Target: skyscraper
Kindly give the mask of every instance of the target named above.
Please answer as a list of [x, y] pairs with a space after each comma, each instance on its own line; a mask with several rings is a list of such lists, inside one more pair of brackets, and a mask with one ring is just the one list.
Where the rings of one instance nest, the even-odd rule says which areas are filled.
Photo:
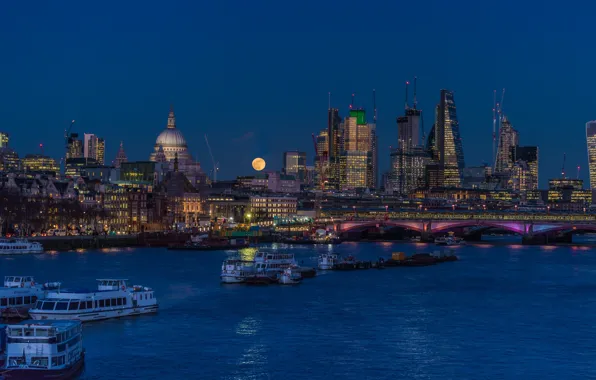
[[435, 140], [440, 168], [443, 172], [443, 186], [448, 187], [460, 187], [462, 182], [463, 170], [465, 166], [462, 142], [460, 134], [453, 91], [443, 90], [441, 92], [441, 98], [439, 103], [436, 108]]
[[4, 132], [0, 132], [0, 148], [4, 148], [8, 147], [9, 139], [9, 134]]
[[78, 133], [70, 133], [70, 134], [67, 140], [67, 146], [66, 159], [83, 158], [83, 142], [79, 138]]
[[590, 189], [596, 189], [596, 121], [589, 121], [586, 125], [586, 132], [587, 148], [589, 169], [590, 183]]
[[[507, 118], [503, 114], [501, 121], [499, 131], [498, 147], [495, 164], [495, 175], [499, 182], [502, 188], [508, 189], [513, 187], [512, 180], [512, 173], [515, 162], [514, 155], [519, 142], [519, 136], [518, 131], [514, 128]], [[519, 172], [519, 167], [515, 170]]]
[[103, 165], [105, 161], [105, 142], [103, 138], [99, 138], [93, 134], [89, 134], [85, 133], [83, 139], [83, 157], [89, 158], [96, 160], [99, 164]]
[[329, 161], [328, 160], [328, 131], [329, 130], [325, 129], [320, 131], [316, 138], [315, 142], [317, 147], [316, 154], [314, 160], [315, 174], [314, 178], [315, 182], [315, 188], [322, 189], [322, 188], [327, 189], [328, 187], [328, 177], [327, 179]]
[[327, 188], [335, 189], [339, 189], [340, 162], [340, 156], [343, 149], [342, 144], [341, 127], [341, 119], [338, 109], [329, 108], [328, 111], [327, 146], [325, 150], [328, 154], [327, 158], [328, 160], [328, 175], [327, 182], [328, 180]]
[[539, 179], [538, 173], [539, 165], [539, 151], [537, 146], [516, 146], [511, 149], [513, 165], [511, 171], [511, 177], [512, 189], [521, 192], [538, 189]]
[[[425, 186], [425, 166], [431, 163], [430, 155], [422, 145], [421, 127], [422, 115], [421, 110], [416, 109], [416, 101], [414, 97], [414, 103], [412, 109], [407, 102], [407, 85], [410, 83], [406, 83], [406, 96], [405, 115], [397, 117], [398, 137], [398, 147], [390, 155], [391, 163], [390, 192], [405, 195], [419, 187]], [[416, 90], [414, 90], [414, 96], [416, 95]]]
[[366, 112], [362, 109], [352, 109], [344, 122], [343, 129], [343, 150], [340, 160], [340, 190], [351, 190], [361, 188], [374, 188], [376, 179], [375, 174], [377, 169], [373, 154], [376, 147], [376, 129], [375, 125], [366, 122]]
[[283, 166], [285, 174], [292, 175], [302, 184], [306, 183], [306, 153], [297, 151], [288, 151], [283, 153]]

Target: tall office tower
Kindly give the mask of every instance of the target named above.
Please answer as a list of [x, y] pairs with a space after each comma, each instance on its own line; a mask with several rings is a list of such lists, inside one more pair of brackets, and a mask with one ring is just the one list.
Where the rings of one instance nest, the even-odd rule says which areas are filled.
[[83, 158], [83, 142], [77, 137], [79, 137], [78, 133], [70, 133], [70, 134], [67, 140], [67, 146], [66, 159], [79, 158]]
[[[406, 86], [406, 98], [405, 115], [397, 117], [398, 137], [398, 148], [390, 153], [391, 163], [391, 180], [392, 192], [405, 195], [419, 187], [425, 186], [425, 166], [431, 163], [431, 155], [423, 145], [421, 129], [421, 119], [422, 115], [421, 110], [416, 109], [416, 99], [414, 96], [414, 103], [412, 109], [407, 102], [407, 84]], [[434, 145], [434, 141], [430, 140], [429, 145]], [[416, 96], [416, 89], [413, 94]]]
[[376, 143], [376, 131], [373, 131], [372, 124], [366, 123], [366, 112], [362, 109], [351, 109], [349, 115], [345, 120], [343, 130], [344, 150], [340, 159], [340, 190], [352, 190], [360, 188], [374, 188], [375, 175], [373, 174], [376, 170], [373, 155], [373, 147]]
[[8, 147], [9, 139], [9, 134], [4, 132], [0, 132], [0, 148], [4, 148]]
[[342, 127], [341, 119], [338, 109], [328, 108], [328, 126], [327, 130], [328, 142], [326, 149], [325, 149], [328, 153], [328, 176], [327, 180], [328, 182], [326, 187], [330, 189], [339, 189], [340, 161], [340, 157], [343, 150], [342, 143], [342, 137], [341, 133]]
[[305, 184], [307, 179], [306, 170], [306, 153], [297, 151], [288, 151], [283, 153], [283, 166], [285, 174], [289, 175], [293, 175], [301, 184]]
[[103, 138], [99, 138], [93, 134], [89, 134], [85, 133], [83, 139], [83, 157], [89, 158], [96, 160], [99, 164], [103, 165], [105, 160], [105, 141]]
[[499, 132], [498, 148], [497, 153], [495, 167], [495, 173], [508, 177], [513, 166], [514, 162], [512, 155], [512, 149], [518, 145], [519, 139], [518, 131], [514, 129], [512, 125], [504, 115], [503, 117]]
[[376, 123], [369, 123], [370, 133], [371, 159], [370, 170], [371, 174], [371, 181], [370, 179], [371, 184], [370, 188], [376, 189], [379, 186], [378, 181], [379, 176], [378, 171], [378, 138], [376, 130]]
[[439, 103], [436, 108], [435, 139], [435, 143], [437, 150], [439, 164], [443, 174], [443, 187], [461, 187], [463, 175], [463, 170], [465, 166], [462, 142], [461, 140], [454, 98], [454, 92], [442, 89], [441, 92], [441, 98]]
[[587, 143], [588, 161], [589, 167], [590, 185], [590, 189], [596, 189], [596, 121], [589, 121], [586, 125], [586, 137]]
[[316, 138], [316, 142], [317, 150], [314, 160], [315, 174], [315, 188], [320, 189], [328, 189], [328, 180], [327, 175], [329, 170], [328, 169], [328, 133], [327, 129], [325, 129], [320, 131], [320, 132]]
[[511, 149], [512, 155], [512, 159], [514, 163], [511, 172], [511, 177], [512, 189], [521, 192], [538, 189], [539, 179], [538, 173], [539, 167], [539, 152], [538, 147], [532, 146], [516, 146]]

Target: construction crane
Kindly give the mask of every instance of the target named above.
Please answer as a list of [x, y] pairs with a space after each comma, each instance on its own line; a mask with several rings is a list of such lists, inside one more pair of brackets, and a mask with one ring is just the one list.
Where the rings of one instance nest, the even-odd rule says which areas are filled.
[[580, 175], [580, 167], [578, 164], [577, 169], [577, 179], [579, 179]]
[[319, 165], [320, 181], [321, 190], [325, 191], [325, 184], [326, 180], [325, 175], [323, 168], [323, 166], [324, 156], [319, 156], [319, 155], [316, 138], [313, 132], [312, 137], [312, 139], [314, 147], [316, 157], [319, 157]]
[[563, 162], [562, 166], [561, 173], [563, 179], [566, 179], [565, 172], [566, 155], [566, 153], [564, 153], [563, 156]]
[[205, 133], [205, 139], [208, 149], [210, 156], [212, 160], [213, 168], [213, 183], [216, 183], [217, 179], [217, 172], [219, 169], [219, 162], [216, 163], [209, 143], [207, 135]]

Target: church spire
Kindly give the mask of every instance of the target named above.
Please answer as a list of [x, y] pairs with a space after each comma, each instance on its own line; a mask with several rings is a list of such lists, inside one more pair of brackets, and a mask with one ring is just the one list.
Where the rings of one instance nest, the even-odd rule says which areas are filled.
[[167, 128], [170, 129], [175, 129], [176, 127], [175, 116], [173, 108], [173, 105], [170, 105], [170, 109], [168, 119]]

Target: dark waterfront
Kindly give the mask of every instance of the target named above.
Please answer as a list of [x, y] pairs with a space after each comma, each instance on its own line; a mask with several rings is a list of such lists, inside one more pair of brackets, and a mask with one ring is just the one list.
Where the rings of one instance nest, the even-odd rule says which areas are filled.
[[[85, 324], [86, 369], [82, 379], [278, 379], [297, 378], [320, 379], [582, 379], [596, 377], [596, 358], [594, 316], [596, 312], [596, 258], [593, 249], [585, 247], [545, 247], [483, 244], [457, 247], [455, 251], [462, 261], [429, 267], [324, 273], [295, 287], [251, 287], [240, 285], [219, 285], [220, 262], [233, 252], [200, 252], [168, 251], [161, 248], [68, 252], [35, 256], [0, 258], [0, 275], [34, 275], [38, 281], [62, 281], [65, 287], [95, 287], [95, 278], [128, 277], [131, 283], [153, 287], [160, 302], [160, 313], [155, 315]], [[317, 253], [331, 249], [341, 254], [370, 259], [389, 256], [392, 251], [416, 252], [436, 250], [435, 245], [378, 243], [346, 243], [336, 246], [290, 247], [299, 261], [315, 267]]]

